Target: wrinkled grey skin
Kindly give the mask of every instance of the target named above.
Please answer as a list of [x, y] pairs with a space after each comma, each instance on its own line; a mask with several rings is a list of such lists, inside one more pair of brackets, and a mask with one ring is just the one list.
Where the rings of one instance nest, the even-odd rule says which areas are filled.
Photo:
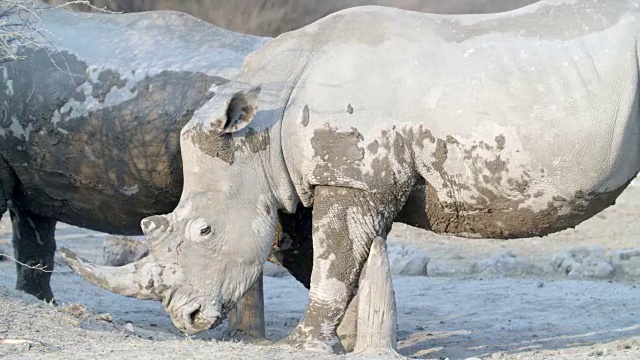
[[[177, 204], [182, 187], [182, 174], [177, 133], [201, 104], [215, 94], [211, 88], [226, 82], [221, 76], [235, 75], [243, 57], [263, 44], [266, 39], [228, 33], [180, 13], [162, 12], [121, 16], [98, 14], [89, 16], [73, 14], [59, 10], [43, 11], [38, 27], [46, 30], [47, 40], [37, 37], [38, 45], [20, 50], [25, 59], [1, 66], [0, 99], [2, 106], [0, 157], [0, 215], [10, 209], [14, 227], [14, 246], [18, 262], [33, 265], [40, 264], [52, 270], [55, 245], [53, 234], [56, 221], [116, 234], [140, 234], [139, 219], [149, 215], [168, 212]], [[300, 211], [291, 216], [280, 214], [285, 237], [287, 248], [280, 251], [279, 259], [305, 286], [309, 287], [311, 267], [310, 228], [310, 210], [300, 207]], [[49, 284], [50, 275], [18, 264], [17, 288], [49, 301], [54, 299]], [[314, 4], [302, 4], [301, 11], [315, 19], [327, 12], [357, 3], [343, 3], [317, 9]], [[455, 12], [490, 11], [482, 1], [472, 1]], [[449, 11], [434, 3], [421, 5], [423, 10]], [[491, 10], [499, 11], [516, 6], [511, 4], [494, 4]], [[238, 7], [225, 10], [243, 13]], [[281, 16], [291, 16], [291, 12], [283, 12]], [[266, 27], [264, 18], [258, 23]]]
[[[86, 14], [50, 9], [39, 12], [41, 20], [33, 19], [46, 38], [35, 37], [35, 45], [17, 49], [24, 59], [0, 65], [0, 216], [8, 210], [12, 218], [15, 256], [21, 263], [53, 269], [55, 221], [59, 221], [104, 232], [132, 235], [141, 234], [139, 223], [143, 217], [169, 211], [177, 205], [182, 189], [182, 172], [179, 144], [179, 131], [202, 105], [215, 95], [215, 87], [225, 83], [225, 78], [235, 74], [246, 55], [262, 46], [267, 39], [231, 33], [182, 13], [160, 12], [124, 15]], [[49, 284], [50, 273], [34, 270], [18, 264], [17, 288], [47, 301], [54, 299]]]
[[[21, 263], [52, 270], [55, 247], [54, 230], [56, 220], [113, 234], [141, 235], [139, 222], [143, 217], [170, 211], [177, 204], [182, 188], [182, 173], [178, 141], [179, 131], [199, 106], [215, 93], [210, 89], [227, 81], [219, 75], [234, 75], [246, 54], [260, 47], [267, 39], [230, 33], [181, 13], [164, 12], [124, 15], [82, 15], [60, 10], [44, 10], [35, 24], [47, 37], [34, 36], [35, 46], [19, 48], [24, 59], [0, 65], [0, 102], [2, 108], [0, 132], [0, 217], [9, 209], [13, 221], [15, 258]], [[288, 248], [279, 252], [279, 261], [308, 288], [311, 268], [310, 211], [302, 208], [294, 217], [281, 213], [285, 239], [296, 238], [295, 242], [287, 241]], [[54, 300], [49, 283], [50, 274], [17, 264], [17, 288], [47, 301]]]
[[591, 0], [544, 0], [538, 4], [509, 13], [487, 16], [445, 17], [374, 7], [339, 12], [300, 30], [279, 36], [248, 58], [239, 76], [218, 88], [218, 96], [200, 108], [180, 134], [185, 186], [178, 206], [170, 214], [143, 219], [142, 226], [157, 263], [144, 263], [146, 272], [169, 293], [164, 304], [174, 323], [185, 332], [195, 333], [217, 325], [259, 276], [277, 228], [277, 211], [294, 212], [299, 204], [312, 206], [314, 260], [309, 303], [304, 317], [287, 341], [302, 348], [330, 351], [337, 345], [336, 330], [353, 295], [373, 237], [385, 237], [395, 219], [437, 232], [472, 237], [507, 238], [541, 236], [579, 224], [613, 203], [640, 168], [637, 39], [640, 29], [640, 16], [630, 0], [615, 0], [615, 5]]

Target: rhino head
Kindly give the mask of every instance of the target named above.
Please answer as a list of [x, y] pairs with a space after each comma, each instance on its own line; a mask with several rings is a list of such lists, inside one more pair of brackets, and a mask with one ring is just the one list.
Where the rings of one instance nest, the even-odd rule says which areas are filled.
[[[184, 186], [180, 201], [172, 213], [148, 217], [141, 221], [141, 227], [149, 243], [150, 255], [139, 261], [120, 268], [100, 267], [79, 259], [67, 250], [63, 250], [63, 256], [75, 271], [91, 282], [109, 290], [131, 297], [161, 300], [176, 326], [184, 332], [192, 334], [217, 326], [258, 278], [272, 246], [278, 222], [277, 210], [284, 207], [273, 188], [275, 184], [289, 178], [282, 175], [278, 181], [271, 178], [264, 166], [269, 166], [282, 150], [271, 150], [268, 141], [269, 126], [264, 128], [266, 139], [254, 128], [245, 128], [258, 115], [257, 100], [261, 88], [253, 88], [246, 91], [236, 91], [225, 98], [219, 94], [199, 111], [181, 133], [181, 146], [184, 174]], [[293, 194], [286, 196], [290, 203]]]

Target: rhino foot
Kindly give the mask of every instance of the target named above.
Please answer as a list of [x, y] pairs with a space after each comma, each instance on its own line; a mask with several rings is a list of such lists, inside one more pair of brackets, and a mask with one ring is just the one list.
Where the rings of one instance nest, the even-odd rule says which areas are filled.
[[241, 342], [256, 345], [262, 345], [267, 346], [273, 343], [265, 337], [257, 337], [254, 335], [241, 330], [232, 330], [228, 329], [224, 332], [223, 337], [225, 341]]
[[298, 325], [290, 335], [275, 344], [278, 345], [290, 346], [296, 349], [301, 350], [308, 351], [331, 354], [344, 354], [345, 352], [337, 337], [333, 340], [325, 341], [312, 337]]
[[34, 278], [27, 276], [22, 276], [16, 284], [16, 290], [22, 291], [26, 293], [36, 297], [37, 299], [42, 300], [53, 305], [57, 305], [52, 290], [48, 281], [41, 281], [42, 278]]
[[55, 242], [54, 237], [56, 220], [40, 216], [10, 203], [8, 208], [11, 216], [13, 231], [13, 243], [16, 260], [17, 276], [16, 289], [25, 292], [45, 301], [54, 303], [54, 296], [50, 286], [50, 280], [54, 265]]

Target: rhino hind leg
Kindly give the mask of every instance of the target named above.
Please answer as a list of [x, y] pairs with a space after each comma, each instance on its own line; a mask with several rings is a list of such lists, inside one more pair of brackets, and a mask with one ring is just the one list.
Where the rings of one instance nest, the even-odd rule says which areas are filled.
[[50, 279], [54, 266], [54, 255], [56, 247], [54, 236], [56, 221], [50, 218], [40, 216], [14, 205], [9, 205], [9, 212], [12, 220], [14, 253], [16, 258], [17, 274], [16, 289], [23, 291], [51, 303], [54, 299], [50, 284]]

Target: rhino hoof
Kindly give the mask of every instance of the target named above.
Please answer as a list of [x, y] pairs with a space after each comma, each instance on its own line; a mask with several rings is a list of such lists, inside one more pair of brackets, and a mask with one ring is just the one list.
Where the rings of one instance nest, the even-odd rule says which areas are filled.
[[315, 339], [311, 339], [298, 333], [296, 328], [290, 335], [276, 343], [276, 345], [292, 347], [299, 350], [330, 354], [344, 354], [345, 352], [338, 340], [335, 344], [325, 342]]
[[271, 341], [264, 337], [257, 337], [253, 335], [240, 330], [226, 330], [223, 335], [224, 341], [230, 341], [237, 342], [235, 341], [257, 345], [264, 345], [264, 346], [273, 344]]

